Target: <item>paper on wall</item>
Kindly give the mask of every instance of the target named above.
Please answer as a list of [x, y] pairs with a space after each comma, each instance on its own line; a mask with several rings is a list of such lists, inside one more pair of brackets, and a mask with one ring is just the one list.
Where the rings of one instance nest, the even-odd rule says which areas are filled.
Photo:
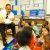
[[33, 5], [34, 3], [34, 1], [32, 0], [30, 0], [30, 5]]
[[34, 8], [34, 6], [32, 5], [26, 5], [26, 10], [33, 10]]
[[44, 0], [34, 0], [34, 9], [43, 9], [43, 3], [44, 5], [43, 1]]
[[17, 15], [21, 15], [21, 11], [17, 11]]
[[21, 5], [21, 10], [25, 11], [26, 10], [25, 5]]
[[26, 10], [30, 10], [30, 5], [26, 5]]
[[9, 0], [9, 2], [11, 5], [15, 5], [15, 0]]
[[15, 5], [14, 4], [13, 9], [19, 11], [20, 10], [20, 6], [18, 4], [17, 6]]

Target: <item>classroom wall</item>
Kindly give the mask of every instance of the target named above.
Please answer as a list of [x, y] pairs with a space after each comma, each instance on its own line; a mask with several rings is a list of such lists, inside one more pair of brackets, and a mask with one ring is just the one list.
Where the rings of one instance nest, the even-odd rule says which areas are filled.
[[4, 8], [7, 3], [9, 3], [9, 0], [0, 0], [0, 8]]
[[[50, 3], [50, 0], [44, 0], [44, 9], [46, 10], [46, 14], [50, 14], [50, 5], [49, 7]], [[9, 0], [0, 0], [0, 8], [4, 8], [7, 3], [9, 3]], [[29, 11], [25, 11], [24, 16], [29, 16]], [[45, 16], [47, 21], [49, 21], [50, 23], [50, 16]], [[18, 17], [20, 17], [19, 15]]]
[[[50, 6], [50, 0], [44, 0], [45, 4], [44, 2], [44, 7], [45, 11], [47, 7], [47, 14], [48, 13], [50, 13], [50, 9], [49, 4]], [[0, 0], [0, 7], [4, 8], [6, 3], [9, 3], [9, 0]], [[30, 15], [28, 14], [27, 14], [27, 10], [26, 13], [24, 14]], [[47, 4], [47, 6], [45, 5]], [[47, 2], [47, 3], [46, 3], [46, 2]]]
[[46, 11], [46, 18], [45, 18], [50, 24], [50, 0], [46, 0], [46, 9], [45, 7]]
[[50, 0], [47, 0], [47, 14], [50, 14]]
[[[32, 0], [30, 0], [30, 5], [33, 6], [31, 9], [39, 9], [40, 8], [40, 9], [43, 9], [43, 3], [40, 3], [40, 6], [38, 6], [39, 5], [39, 3], [37, 3], [37, 1], [34, 0], [36, 2], [36, 4], [34, 4], [32, 5]], [[9, 1], [12, 1], [11, 3], [13, 6], [17, 6], [17, 5], [13, 5], [14, 3], [13, 3], [13, 0], [0, 0], [0, 2], [1, 4], [0, 4], [0, 8], [2, 4], [2, 8], [4, 8], [5, 7], [5, 4], [9, 3]], [[28, 16], [29, 17], [30, 16], [30, 10], [27, 11], [25, 7], [24, 16]], [[25, 5], [23, 4], [25, 6], [28, 5], [28, 4]], [[18, 15], [19, 18], [21, 15], [20, 16]], [[44, 0], [44, 2], [46, 1]], [[28, 1], [29, 2], [29, 0]], [[41, 2], [41, 1], [39, 0]], [[44, 6], [46, 6], [44, 5]], [[29, 9], [27, 8], [27, 9]], [[20, 0], [19, 0], [20, 1]], [[19, 6], [19, 5], [18, 5]], [[17, 16], [16, 16], [17, 17]]]

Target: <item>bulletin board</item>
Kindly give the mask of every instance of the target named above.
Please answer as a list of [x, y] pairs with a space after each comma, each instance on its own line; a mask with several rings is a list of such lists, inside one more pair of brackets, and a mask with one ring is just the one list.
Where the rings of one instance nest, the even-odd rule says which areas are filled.
[[[44, 0], [9, 0], [9, 2], [12, 5], [12, 11], [15, 15], [21, 15], [21, 16], [24, 16], [27, 15], [27, 13], [26, 12], [28, 11], [28, 16], [30, 16], [30, 17], [33, 16], [34, 17], [35, 16], [35, 17], [44, 17], [45, 16], [45, 10], [44, 10]], [[34, 12], [34, 13], [31, 13]], [[26, 13], [26, 14], [25, 13]]]

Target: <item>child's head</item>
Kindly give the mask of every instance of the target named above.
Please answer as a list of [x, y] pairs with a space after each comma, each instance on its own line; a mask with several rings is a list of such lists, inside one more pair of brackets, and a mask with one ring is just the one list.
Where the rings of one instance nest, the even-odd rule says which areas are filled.
[[25, 26], [26, 22], [23, 20], [21, 24], [23, 26]]
[[25, 27], [28, 26], [30, 25], [27, 23], [25, 23]]
[[47, 26], [43, 26], [41, 30], [43, 35], [46, 36], [49, 32], [49, 28]]
[[23, 27], [25, 28], [23, 29], [28, 30], [34, 37], [34, 33], [36, 33], [34, 29], [30, 26]]
[[24, 46], [29, 45], [30, 39], [32, 35], [32, 28], [30, 27], [24, 27], [20, 34], [19, 39], [18, 37], [18, 42], [20, 46]]
[[43, 23], [43, 26], [48, 26], [48, 21], [45, 20]]
[[35, 24], [35, 22], [33, 20], [31, 23], [31, 26], [34, 26]]
[[37, 22], [36, 21], [32, 21], [31, 24], [31, 26], [37, 25]]

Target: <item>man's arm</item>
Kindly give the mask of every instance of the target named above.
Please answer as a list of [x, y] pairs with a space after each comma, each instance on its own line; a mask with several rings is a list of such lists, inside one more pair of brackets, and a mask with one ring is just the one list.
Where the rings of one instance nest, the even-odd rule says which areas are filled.
[[13, 21], [15, 20], [14, 14], [12, 12], [11, 15], [10, 20]]

